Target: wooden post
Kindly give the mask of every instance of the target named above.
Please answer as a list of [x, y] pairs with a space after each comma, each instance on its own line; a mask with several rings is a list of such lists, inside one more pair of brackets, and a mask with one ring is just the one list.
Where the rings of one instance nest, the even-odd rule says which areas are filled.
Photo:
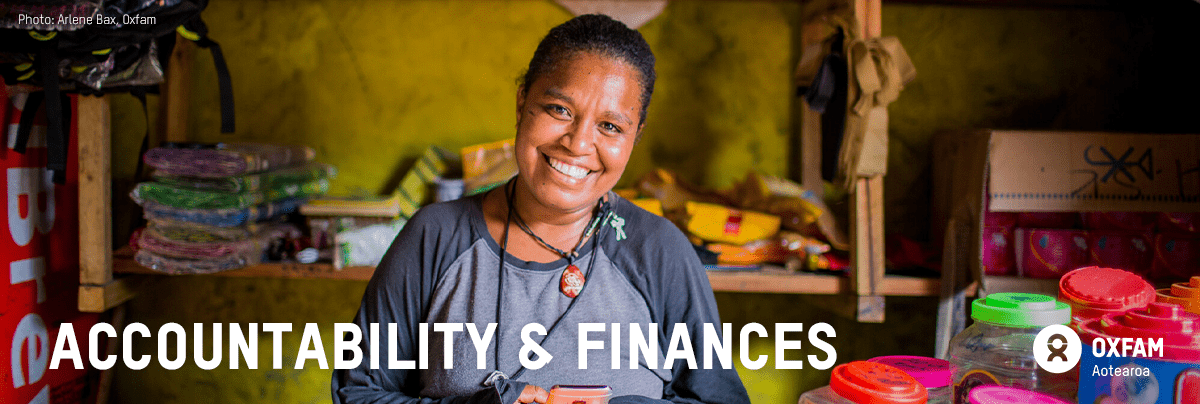
[[[857, 296], [857, 320], [864, 322], [884, 322], [884, 299], [882, 294], [884, 275], [883, 176], [855, 178], [850, 195], [852, 199], [850, 212], [851, 283]], [[801, 37], [801, 49], [825, 39], [832, 31], [824, 16], [833, 13], [845, 13], [848, 9], [854, 13], [859, 31], [865, 39], [881, 36], [881, 0], [816, 0], [806, 4]], [[802, 159], [802, 184], [807, 190], [821, 194], [823, 190], [821, 175], [821, 128], [819, 115], [809, 109], [802, 100], [799, 104], [800, 155]]]
[[102, 312], [133, 297], [134, 285], [124, 279], [114, 279], [112, 274], [113, 250], [112, 246], [111, 153], [111, 127], [109, 98], [105, 96], [98, 97], [82, 96], [78, 98], [78, 104], [79, 205], [80, 283], [78, 299], [78, 309], [83, 312]]
[[[883, 176], [873, 176], [855, 179], [853, 195], [854, 218], [851, 223], [851, 237], [854, 242], [851, 267], [855, 271], [856, 291], [859, 297], [859, 322], [884, 322], [884, 297], [877, 291], [882, 283], [885, 269], [884, 253], [883, 210]], [[881, 0], [854, 0], [855, 17], [863, 40], [881, 36]]]
[[151, 147], [159, 145], [162, 141], [181, 142], [188, 140], [188, 113], [191, 77], [191, 69], [193, 62], [195, 45], [190, 41], [177, 35], [175, 47], [168, 62], [164, 82], [160, 85], [159, 114], [157, 137], [157, 141], [151, 143]]
[[111, 171], [111, 134], [109, 96], [96, 97], [80, 96], [78, 102], [79, 212], [80, 281], [81, 285], [105, 285], [113, 280], [112, 274]]

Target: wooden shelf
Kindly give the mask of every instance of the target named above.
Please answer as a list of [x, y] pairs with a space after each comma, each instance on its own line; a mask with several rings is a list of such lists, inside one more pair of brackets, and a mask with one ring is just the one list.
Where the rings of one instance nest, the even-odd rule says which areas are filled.
[[[847, 277], [829, 274], [797, 273], [787, 273], [780, 270], [769, 269], [761, 271], [709, 271], [708, 275], [713, 291], [726, 292], [773, 293], [790, 294], [842, 294], [853, 293], [852, 280]], [[206, 275], [229, 277], [358, 280], [369, 280], [374, 271], [374, 267], [348, 267], [337, 270], [328, 264], [269, 263]], [[882, 285], [876, 289], [886, 296], [939, 296], [940, 280], [933, 278], [919, 278], [903, 276], [884, 276]], [[113, 272], [117, 274], [142, 275], [165, 275], [143, 267], [135, 262], [130, 251], [125, 248], [118, 251], [113, 257]]]
[[[710, 271], [708, 275], [712, 288], [716, 291], [739, 292], [773, 293], [824, 294], [853, 294], [853, 279], [846, 277], [828, 274], [798, 273], [782, 273], [769, 271], [739, 272], [730, 272]], [[921, 278], [889, 275], [883, 277], [883, 282], [875, 290], [883, 296], [938, 296], [940, 291], [940, 280], [935, 278]]]
[[[244, 277], [253, 278], [278, 278], [311, 279], [360, 280], [369, 280], [374, 271], [374, 267], [347, 267], [340, 270], [336, 269], [330, 264], [271, 263], [266, 263], [202, 276]], [[127, 247], [115, 252], [113, 260], [113, 272], [117, 274], [171, 276], [143, 267], [134, 260], [131, 252]]]

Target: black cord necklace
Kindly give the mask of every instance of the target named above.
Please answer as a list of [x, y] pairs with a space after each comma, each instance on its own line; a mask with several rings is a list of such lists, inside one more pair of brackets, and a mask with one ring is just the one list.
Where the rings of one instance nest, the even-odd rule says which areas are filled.
[[[609, 206], [602, 199], [592, 221], [573, 250], [569, 253], [560, 250], [550, 245], [527, 229], [524, 223], [516, 213], [513, 202], [515, 198], [515, 189], [516, 176], [503, 187], [508, 205], [505, 224], [501, 242], [499, 261], [496, 314], [497, 329], [504, 330], [500, 326], [502, 315], [504, 279], [504, 265], [508, 242], [509, 228], [513, 218], [517, 218], [518, 226], [540, 243], [563, 256], [568, 260], [567, 269], [564, 269], [563, 281], [560, 281], [560, 288], [565, 281], [569, 268], [575, 268], [575, 272], [580, 271], [572, 263], [578, 253], [578, 249], [587, 238], [594, 235], [592, 253], [586, 274], [580, 274], [579, 289], [574, 295], [566, 294], [572, 299], [564, 311], [549, 328], [542, 341], [546, 341], [568, 315], [578, 301], [577, 296], [582, 294], [587, 285], [586, 279], [591, 275], [598, 253], [599, 233], [591, 234], [599, 228], [598, 224]], [[500, 365], [499, 348], [498, 338], [493, 351], [495, 368], [481, 384], [485, 387], [493, 387], [498, 379], [516, 379], [525, 372], [526, 368], [523, 364], [510, 377], [498, 369]]]
[[550, 244], [533, 232], [516, 210], [512, 208], [515, 195], [515, 190], [508, 195], [508, 201], [510, 208], [510, 216], [520, 229], [534, 239], [544, 247], [549, 249], [568, 261], [560, 279], [560, 291], [569, 298], [576, 298], [586, 282], [586, 278], [576, 265], [574, 265], [574, 261], [578, 256], [579, 247], [590, 237], [597, 228], [601, 220], [602, 203], [598, 203], [597, 209], [585, 230], [581, 235], [575, 246], [569, 251], [562, 250]]

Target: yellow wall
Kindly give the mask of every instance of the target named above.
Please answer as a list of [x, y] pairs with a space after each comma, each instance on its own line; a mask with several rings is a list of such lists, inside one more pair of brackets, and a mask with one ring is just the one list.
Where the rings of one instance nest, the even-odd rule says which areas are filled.
[[[232, 72], [237, 105], [238, 133], [220, 135], [215, 80], [208, 54], [198, 51], [194, 75], [191, 131], [195, 140], [302, 143], [316, 147], [320, 160], [339, 166], [336, 192], [385, 192], [426, 144], [453, 148], [513, 136], [515, 83], [542, 34], [570, 16], [552, 2], [290, 1], [213, 1], [205, 15], [214, 39], [222, 44]], [[892, 171], [886, 183], [888, 229], [921, 238], [927, 233], [929, 138], [942, 129], [987, 126], [1038, 128], [1180, 130], [1179, 109], [1142, 107], [1143, 100], [1160, 93], [1146, 86], [1166, 80], [1144, 71], [1147, 65], [1171, 65], [1168, 52], [1147, 45], [1160, 38], [1149, 27], [1164, 16], [1098, 10], [1027, 10], [885, 4], [884, 34], [899, 36], [911, 53], [920, 75], [892, 107]], [[676, 1], [641, 30], [657, 55], [659, 79], [643, 139], [624, 178], [627, 182], [655, 166], [666, 166], [701, 184], [723, 187], [752, 169], [779, 175], [787, 173], [791, 124], [790, 75], [794, 61], [798, 4], [772, 1]], [[156, 327], [165, 322], [279, 322], [293, 322], [294, 331], [284, 346], [285, 364], [292, 363], [304, 323], [321, 323], [326, 349], [331, 348], [332, 323], [351, 321], [365, 282], [180, 277], [164, 279], [129, 305], [129, 319]], [[886, 325], [858, 324], [827, 309], [850, 303], [845, 297], [723, 294], [718, 294], [723, 319], [735, 324], [828, 321], [836, 327], [839, 362], [887, 354], [932, 354], [934, 298], [889, 298]], [[143, 371], [118, 370], [113, 402], [327, 402], [329, 371], [316, 368], [248, 371], [185, 369], [165, 372], [155, 364]], [[754, 403], [794, 403], [800, 393], [828, 382], [828, 371], [742, 370]], [[143, 123], [140, 105], [118, 97], [114, 112], [116, 177], [130, 178]], [[269, 339], [263, 336], [260, 366], [269, 367]], [[133, 212], [117, 211], [118, 234]], [[758, 343], [751, 350], [773, 355], [771, 343]], [[123, 202], [126, 182], [119, 181], [115, 193]], [[139, 344], [134, 350], [154, 354], [152, 344]]]

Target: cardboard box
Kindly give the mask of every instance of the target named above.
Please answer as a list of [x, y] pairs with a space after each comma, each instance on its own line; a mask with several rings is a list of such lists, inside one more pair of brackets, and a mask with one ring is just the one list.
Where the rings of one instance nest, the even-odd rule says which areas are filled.
[[985, 212], [1077, 212], [1102, 211], [1138, 212], [1200, 212], [1200, 135], [1117, 134], [1113, 133], [981, 130], [970, 132], [947, 133], [935, 138], [933, 152], [932, 237], [942, 241], [946, 234], [957, 234], [956, 240], [948, 240], [946, 254], [960, 254], [959, 267], [946, 269], [970, 273], [972, 278], [984, 280], [981, 286], [983, 294], [1001, 291], [1012, 279], [983, 277], [981, 252]]

